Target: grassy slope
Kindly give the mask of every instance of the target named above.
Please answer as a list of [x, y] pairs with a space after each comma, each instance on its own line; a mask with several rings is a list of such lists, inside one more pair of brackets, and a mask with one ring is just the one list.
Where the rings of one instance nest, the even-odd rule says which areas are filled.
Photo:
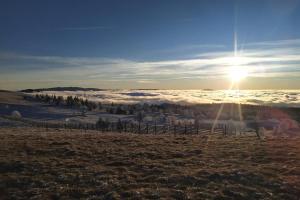
[[23, 99], [23, 95], [22, 93], [9, 91], [0, 90], [0, 103], [7, 104], [16, 104], [21, 105], [28, 104], [28, 102]]
[[120, 198], [153, 199], [159, 198], [166, 199], [174, 198], [181, 199], [231, 199], [297, 199], [300, 195], [300, 138], [268, 138], [260, 140], [253, 136], [232, 137], [214, 136], [156, 136], [120, 134], [104, 134], [92, 132], [83, 133], [77, 130], [68, 131], [25, 128], [12, 128], [8, 129], [2, 128], [0, 132], [0, 189], [1, 199], [9, 198], [24, 199], [32, 198], [41, 199], [73, 198], [108, 199]]

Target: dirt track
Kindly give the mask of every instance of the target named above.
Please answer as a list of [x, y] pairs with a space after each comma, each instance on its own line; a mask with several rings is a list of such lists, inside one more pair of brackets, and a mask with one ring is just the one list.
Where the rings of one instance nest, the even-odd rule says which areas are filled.
[[97, 132], [81, 132], [77, 130], [72, 131], [23, 128], [0, 128], [0, 199], [68, 199], [72, 198], [93, 199], [193, 199], [297, 199], [300, 195], [300, 138], [267, 138], [263, 140], [259, 140], [254, 136], [229, 137], [219, 136], [166, 136], [119, 134], [104, 134]]

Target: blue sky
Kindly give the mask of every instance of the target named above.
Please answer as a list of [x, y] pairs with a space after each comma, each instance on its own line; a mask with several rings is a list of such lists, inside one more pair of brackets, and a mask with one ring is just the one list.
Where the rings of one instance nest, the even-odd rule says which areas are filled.
[[243, 58], [242, 64], [249, 72], [249, 77], [241, 83], [241, 87], [247, 89], [266, 89], [270, 88], [287, 89], [300, 89], [300, 0], [279, 0], [257, 1], [253, 0], [217, 1], [210, 0], [206, 1], [147, 0], [111, 0], [103, 1], [89, 0], [85, 1], [75, 0], [29, 0], [25, 1], [9, 0], [1, 0], [0, 5], [0, 88], [17, 89], [28, 87], [43, 87], [64, 85], [87, 86], [106, 88], [159, 88], [182, 89], [198, 89], [210, 87], [217, 89], [224, 89], [224, 83], [228, 82], [225, 76], [227, 68], [230, 67], [235, 35], [237, 40], [237, 49], [239, 57]]

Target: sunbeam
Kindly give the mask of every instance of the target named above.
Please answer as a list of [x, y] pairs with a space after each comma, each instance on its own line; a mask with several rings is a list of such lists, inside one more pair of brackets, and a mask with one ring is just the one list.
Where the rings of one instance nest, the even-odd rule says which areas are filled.
[[[220, 107], [217, 113], [216, 117], [214, 121], [211, 129], [211, 133], [214, 133], [215, 128], [222, 113], [224, 107], [224, 103], [223, 102], [220, 106]], [[229, 90], [231, 90], [234, 84], [233, 81], [228, 89]], [[226, 95], [224, 99], [224, 102], [227, 98], [227, 93], [224, 95]]]
[[[228, 90], [232, 90], [232, 89], [235, 85], [238, 91], [237, 104], [237, 106], [240, 124], [241, 126], [243, 119], [242, 110], [240, 102], [239, 83], [240, 81], [248, 76], [248, 72], [246, 68], [242, 65], [246, 63], [247, 63], [247, 59], [238, 55], [238, 43], [236, 27], [235, 25], [234, 36], [234, 42], [233, 47], [234, 45], [233, 53], [233, 57], [230, 57], [224, 58], [230, 66], [229, 70], [228, 71], [228, 75], [231, 81], [231, 84]], [[222, 113], [224, 107], [224, 103], [222, 103], [217, 113], [216, 117], [214, 121], [211, 129], [211, 133], [214, 133], [215, 128]], [[228, 98], [226, 94], [225, 99]], [[233, 107], [230, 108], [233, 109]]]

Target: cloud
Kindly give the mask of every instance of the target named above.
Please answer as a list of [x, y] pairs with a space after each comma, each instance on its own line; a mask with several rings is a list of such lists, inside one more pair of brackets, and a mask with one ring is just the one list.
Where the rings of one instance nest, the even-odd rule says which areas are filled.
[[187, 45], [175, 46], [176, 47], [166, 49], [158, 50], [159, 53], [175, 53], [190, 52], [196, 50], [203, 49], [207, 50], [220, 49], [225, 48], [225, 45], [217, 44], [191, 44]]
[[251, 104], [266, 105], [285, 106], [300, 107], [300, 99], [297, 91], [289, 90], [242, 90], [238, 92], [234, 91], [218, 90], [209, 91], [205, 90], [105, 90], [103, 91], [96, 91], [85, 92], [87, 91], [67, 92], [60, 91], [56, 92], [47, 92], [52, 94], [55, 93], [58, 95], [68, 95], [72, 94], [78, 96], [86, 97], [94, 101], [98, 101], [110, 103], [112, 102], [121, 103], [149, 103], [153, 104], [170, 103], [190, 104], [199, 103], [231, 103], [233, 102], [238, 103]]
[[282, 40], [270, 41], [256, 42], [244, 44], [244, 46], [253, 47], [262, 47], [269, 48], [271, 46], [277, 46], [281, 47], [286, 46], [296, 46], [300, 45], [300, 39], [296, 38], [297, 39]]
[[85, 26], [83, 27], [67, 27], [59, 29], [59, 30], [64, 31], [84, 31], [99, 30], [103, 30], [112, 29], [112, 27], [108, 26]]
[[[134, 60], [118, 58], [77, 57], [47, 56], [22, 55], [16, 54], [0, 53], [0, 67], [2, 74], [17, 73], [34, 73], [43, 74], [50, 79], [56, 79], [56, 77], [67, 77], [66, 79], [96, 80], [100, 79], [106, 81], [114, 80], [115, 81], [135, 81], [138, 83], [154, 83], [160, 80], [199, 79], [220, 79], [227, 75], [227, 71], [234, 63], [232, 63], [233, 52], [229, 51], [213, 51], [215, 52], [202, 53], [188, 59], [176, 59], [149, 61], [145, 60]], [[240, 66], [247, 69], [251, 77], [300, 77], [299, 71], [300, 63], [300, 39], [289, 40], [273, 41], [254, 43], [244, 45], [247, 49], [240, 49], [238, 53]]]
[[145, 79], [141, 79], [136, 81], [139, 83], [147, 84], [150, 83], [157, 83], [157, 81], [153, 80]]

